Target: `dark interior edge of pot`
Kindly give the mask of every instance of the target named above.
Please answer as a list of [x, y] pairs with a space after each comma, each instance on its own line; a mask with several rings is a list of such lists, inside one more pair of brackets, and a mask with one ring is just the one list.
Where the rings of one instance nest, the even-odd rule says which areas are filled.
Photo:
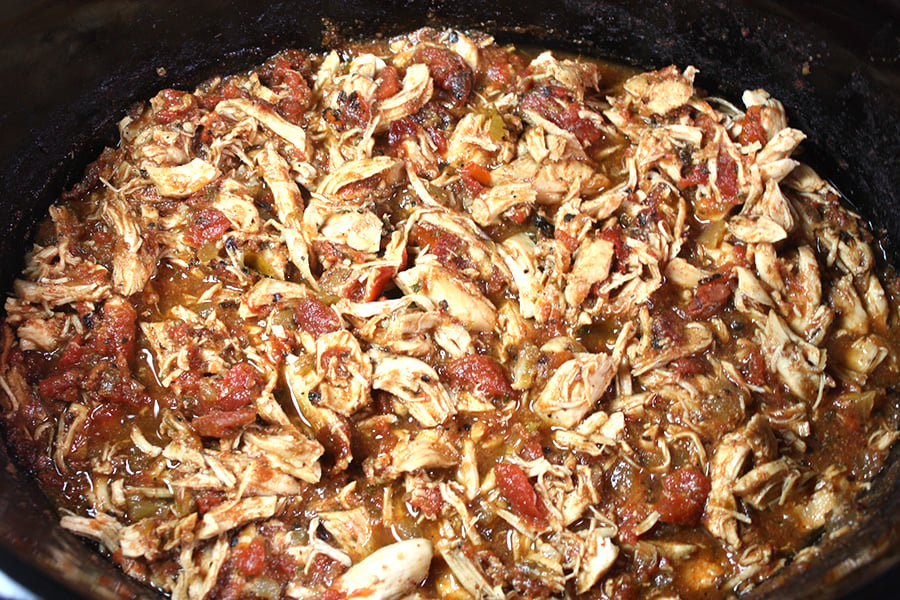
[[[294, 46], [317, 47], [322, 39], [334, 39], [335, 32], [349, 38], [360, 38], [375, 25], [395, 33], [428, 23], [469, 27], [478, 26], [497, 33], [498, 40], [521, 43], [540, 38], [557, 49], [603, 55], [645, 67], [663, 66], [666, 61], [686, 65], [684, 52], [656, 52], [656, 60], [636, 60], [624, 50], [611, 48], [608, 44], [610, 36], [621, 35], [640, 46], [645, 56], [654, 41], [641, 38], [621, 25], [599, 35], [590, 23], [574, 23], [578, 31], [573, 38], [557, 33], [573, 25], [558, 13], [552, 11], [543, 27], [533, 23], [517, 26], [507, 25], [509, 16], [501, 8], [483, 9], [485, 14], [463, 15], [452, 2], [412, 2], [412, 9], [421, 11], [410, 16], [408, 21], [384, 19], [375, 14], [366, 18], [342, 16], [340, 9], [329, 14], [326, 22], [297, 28], [291, 33], [280, 29], [278, 35], [264, 36], [265, 44], [260, 45], [258, 36], [252, 31], [245, 32], [244, 39], [256, 41], [228, 51], [213, 61], [191, 55], [166, 62], [168, 74], [151, 82], [143, 81], [135, 88], [133, 100], [148, 98], [156, 89], [171, 85], [190, 87], [216, 71], [227, 72], [248, 67], [284, 47]], [[0, 170], [4, 174], [10, 173], [28, 185], [17, 188], [28, 193], [31, 200], [26, 210], [19, 206], [11, 213], [6, 206], [0, 214], [5, 231], [0, 244], [0, 257], [21, 256], [23, 249], [19, 240], [27, 239], [37, 218], [61, 191], [78, 179], [89, 161], [98, 154], [103, 145], [113, 143], [115, 136], [115, 123], [120, 115], [106, 115], [92, 120], [89, 127], [66, 139], [53, 139], [64, 132], [49, 130], [41, 133], [34, 142], [47, 145], [46, 153], [65, 145], [68, 151], [55, 155], [61, 157], [50, 168], [39, 173], [29, 172], [29, 166], [24, 160], [11, 160], [12, 167]], [[824, 573], [844, 561], [864, 561], [862, 575], [832, 582], [831, 594], [845, 593], [895, 562], [897, 550], [896, 517], [888, 514], [875, 513], [893, 524], [884, 555], [872, 557], [853, 556], [852, 546], [845, 556], [832, 555], [832, 561], [815, 567]], [[838, 141], [825, 136], [813, 138], [808, 151], [810, 161], [827, 173], [840, 173], [853, 165], [842, 160]], [[618, 19], [620, 23], [639, 23], [646, 28], [647, 24], [631, 13], [629, 4], [612, 2], [609, 6], [593, 8], [577, 7], [599, 19]], [[852, 200], [877, 197], [875, 189], [839, 175], [835, 179], [838, 185]], [[794, 591], [800, 597], [822, 597], [822, 590], [810, 591], [807, 585], [816, 578], [793, 576], [779, 592]], [[714, 72], [701, 75], [700, 84], [712, 86], [734, 100], [738, 99], [737, 82], [717, 81]], [[866, 208], [873, 213], [871, 218], [886, 230], [897, 231], [898, 216], [887, 214], [885, 207], [876, 203]], [[743, 35], [741, 23], [747, 22], [755, 26], [752, 9], [744, 7], [726, 23], [727, 30]], [[878, 72], [874, 68], [858, 75], [855, 86], [877, 86]], [[806, 129], [815, 119], [796, 118], [790, 102], [776, 91], [775, 96], [784, 100], [794, 125]], [[886, 507], [900, 505], [897, 489], [895, 485], [884, 491], [889, 500], [880, 506], [882, 513]], [[895, 482], [900, 474], [899, 456], [895, 447], [890, 471], [884, 478]], [[140, 65], [144, 70], [157, 67], [162, 55], [150, 55]], [[889, 130], [881, 144], [891, 148], [898, 148], [897, 133], [894, 129], [892, 141]], [[9, 287], [15, 270], [4, 269], [0, 283], [5, 290]], [[699, 9], [725, 10], [718, 2], [698, 2]], [[896, 185], [887, 189], [894, 206], [900, 206]], [[805, 85], [801, 79], [796, 93], [786, 89], [787, 97], [802, 97]], [[886, 103], [877, 109], [884, 114], [897, 113], [896, 108]], [[388, 14], [403, 2], [388, 2], [381, 8]], [[788, 12], [780, 17], [797, 27], [796, 16]], [[760, 596], [776, 593], [762, 585], [753, 595]], [[513, 5], [514, 16], [522, 17], [528, 10]], [[887, 180], [893, 173], [894, 183], [900, 182], [898, 170], [887, 170]], [[857, 532], [845, 540], [851, 546], [855, 538], [872, 533]], [[32, 561], [16, 552], [17, 559], [27, 564]], [[64, 574], [61, 579], [71, 586], [74, 582]], [[128, 597], [135, 593], [141, 594], [141, 589], [116, 597]], [[284, 9], [285, 3], [275, 3], [274, 10]], [[256, 21], [260, 28], [268, 26], [269, 21]], [[0, 547], [0, 565], [6, 559]], [[897, 243], [888, 241], [891, 253]], [[0, 180], [3, 190], [7, 182]], [[1, 539], [0, 545], [10, 546]]]
[[0, 450], [0, 489], [18, 489], [14, 499], [5, 494], [0, 500], [0, 569], [23, 588], [37, 597], [45, 599], [100, 600], [159, 600], [160, 594], [125, 576], [120, 569], [83, 541], [59, 527], [55, 513], [44, 496], [26, 475], [11, 464], [4, 445]]

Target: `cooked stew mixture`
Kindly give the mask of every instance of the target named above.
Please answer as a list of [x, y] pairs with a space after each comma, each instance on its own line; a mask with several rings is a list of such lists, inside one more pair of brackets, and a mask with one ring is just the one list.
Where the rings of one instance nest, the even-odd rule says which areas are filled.
[[192, 93], [166, 89], [120, 121], [120, 146], [105, 151], [50, 212], [5, 309], [0, 383], [8, 444], [60, 508], [63, 527], [93, 540], [128, 574], [179, 599], [290, 598], [712, 598], [742, 593], [791, 562], [814, 560], [821, 544], [857, 522], [856, 500], [880, 470], [898, 434], [898, 281], [882, 267], [877, 245], [830, 184], [791, 156], [805, 135], [787, 126], [784, 108], [762, 89], [744, 92], [743, 108], [696, 92], [692, 66], [637, 74], [601, 63], [497, 46], [484, 34], [425, 29], [387, 41], [351, 45], [325, 55], [288, 50], [248, 73], [207, 80]]

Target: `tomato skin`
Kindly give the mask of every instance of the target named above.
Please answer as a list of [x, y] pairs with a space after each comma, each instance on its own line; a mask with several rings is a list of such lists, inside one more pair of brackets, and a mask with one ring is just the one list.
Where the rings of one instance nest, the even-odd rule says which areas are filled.
[[498, 463], [494, 468], [494, 470], [501, 495], [509, 502], [514, 512], [535, 524], [545, 524], [547, 515], [546, 507], [537, 495], [525, 472], [520, 466], [509, 463]]
[[231, 411], [212, 411], [204, 415], [193, 418], [191, 423], [197, 433], [204, 437], [221, 438], [234, 433], [237, 428], [254, 422], [257, 414], [256, 408], [250, 406]]
[[420, 248], [429, 247], [429, 253], [436, 256], [445, 268], [461, 273], [469, 269], [478, 269], [477, 265], [471, 260], [465, 241], [461, 238], [429, 223], [419, 223], [412, 231], [411, 238]]

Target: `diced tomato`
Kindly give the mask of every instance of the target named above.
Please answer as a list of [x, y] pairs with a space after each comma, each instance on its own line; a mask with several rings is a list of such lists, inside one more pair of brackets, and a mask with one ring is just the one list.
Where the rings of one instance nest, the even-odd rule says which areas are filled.
[[[57, 369], [65, 369], [80, 364], [86, 351], [86, 347], [82, 343], [83, 339], [79, 336], [75, 336], [66, 347], [61, 354], [57, 365]], [[87, 321], [93, 324], [94, 315], [91, 313]]]
[[544, 523], [547, 515], [546, 508], [536, 493], [525, 472], [520, 466], [509, 463], [498, 463], [494, 468], [500, 493], [510, 504], [514, 512], [534, 523]]
[[404, 138], [416, 136], [419, 129], [419, 125], [410, 119], [405, 117], [391, 122], [389, 127], [388, 138], [388, 145], [393, 147], [400, 143]]
[[422, 248], [427, 246], [433, 249], [443, 240], [452, 240], [454, 248], [463, 246], [462, 240], [458, 237], [428, 223], [419, 223], [413, 228], [411, 237], [414, 242]]
[[212, 378], [203, 376], [200, 372], [189, 370], [181, 373], [175, 380], [173, 384], [173, 390], [179, 394], [196, 400], [205, 410], [209, 410], [215, 406], [217, 396], [217, 392], [212, 382]]
[[710, 479], [695, 466], [687, 465], [663, 476], [662, 496], [655, 506], [662, 522], [680, 525], [693, 525], [697, 523], [703, 512], [710, 489]]
[[367, 302], [375, 301], [382, 293], [387, 285], [393, 278], [396, 272], [395, 267], [386, 266], [381, 267], [376, 267], [371, 270], [366, 286], [363, 300]]
[[306, 83], [301, 72], [308, 64], [308, 57], [298, 50], [289, 50], [270, 59], [263, 67], [260, 72], [260, 79], [267, 86], [277, 88], [284, 86], [295, 88]]
[[342, 374], [342, 376], [348, 376], [351, 374], [345, 369], [345, 364], [348, 358], [348, 352], [344, 348], [338, 347], [330, 347], [319, 355], [318, 360], [324, 371], [336, 371]]
[[295, 319], [300, 327], [316, 338], [327, 333], [333, 332], [340, 329], [340, 321], [336, 312], [317, 298], [313, 297], [300, 299], [294, 310]]
[[606, 228], [600, 233], [599, 238], [611, 242], [614, 247], [614, 255], [616, 260], [619, 265], [624, 265], [629, 255], [629, 249], [624, 240], [624, 234], [621, 226], [618, 222]]
[[502, 48], [492, 47], [480, 49], [479, 74], [492, 84], [499, 86], [505, 86], [514, 83], [516, 75], [524, 66], [523, 62], [517, 54], [511, 54]]
[[706, 364], [703, 359], [696, 357], [684, 357], [673, 361], [668, 365], [680, 376], [688, 376], [706, 373]]
[[358, 198], [367, 194], [377, 186], [380, 180], [377, 174], [373, 176], [348, 183], [340, 187], [337, 194], [340, 199], [347, 199]]
[[169, 123], [176, 120], [184, 118], [189, 111], [197, 106], [193, 95], [189, 93], [172, 89], [167, 89], [160, 92], [154, 100], [162, 102], [160, 107], [155, 111], [154, 118], [157, 122], [164, 123]]
[[[342, 104], [342, 108], [345, 120], [349, 125], [362, 128], [366, 127], [371, 119], [371, 113], [367, 102], [354, 91], [348, 96], [343, 97], [347, 99]], [[341, 100], [341, 94], [339, 94], [339, 100]]]
[[258, 371], [247, 362], [239, 362], [232, 366], [216, 384], [217, 390], [217, 401], [215, 409], [222, 411], [231, 411], [248, 405], [259, 395], [262, 379]]
[[82, 376], [77, 370], [69, 370], [56, 375], [49, 376], [41, 381], [38, 386], [38, 391], [42, 399], [47, 400], [60, 400], [73, 401], [77, 399], [78, 388], [77, 385]]
[[371, 119], [371, 112], [368, 103], [355, 92], [348, 95], [341, 90], [336, 98], [336, 106], [325, 109], [322, 114], [328, 124], [337, 131], [342, 131], [351, 128], [365, 128]]
[[336, 296], [347, 298], [357, 302], [361, 302], [365, 296], [365, 284], [348, 268], [340, 266], [334, 266], [325, 270], [319, 280], [320, 287], [323, 292]]
[[[7, 358], [8, 365], [20, 368], [29, 385], [33, 386], [37, 386], [41, 380], [47, 377], [50, 365], [41, 351], [35, 350], [23, 350], [19, 347], [10, 348]], [[6, 324], [0, 319], [0, 332]]]
[[310, 106], [312, 95], [311, 89], [303, 75], [298, 69], [302, 67], [303, 57], [288, 52], [272, 58], [265, 66], [260, 73], [261, 81], [278, 92], [280, 97], [274, 108], [289, 121], [295, 124], [301, 124], [304, 111]]
[[703, 162], [692, 165], [689, 172], [685, 175], [683, 175], [679, 185], [680, 189], [685, 189], [699, 185], [708, 183], [709, 175], [709, 169], [706, 162]]
[[703, 132], [702, 145], [705, 145], [714, 139], [717, 131], [718, 130], [716, 121], [706, 113], [700, 113], [694, 121], [694, 126], [698, 128]]
[[133, 378], [126, 368], [117, 367], [104, 360], [96, 365], [82, 382], [82, 388], [90, 394], [96, 402], [111, 402], [136, 406], [141, 406], [149, 404], [151, 400], [143, 385]]
[[426, 126], [424, 129], [440, 155], [445, 155], [448, 148], [447, 139], [444, 133], [439, 129], [433, 126]]
[[475, 268], [475, 264], [470, 260], [465, 242], [457, 236], [445, 230], [427, 223], [419, 223], [413, 230], [411, 238], [420, 248], [429, 247], [430, 254], [436, 255], [444, 267], [460, 271]]
[[682, 321], [672, 308], [665, 307], [661, 309], [655, 309], [652, 314], [652, 318], [651, 331], [655, 340], [668, 340], [669, 342], [677, 344], [683, 340]]
[[726, 150], [720, 148], [717, 159], [717, 173], [716, 184], [722, 196], [723, 202], [730, 207], [739, 203], [738, 197], [739, 187], [737, 179], [738, 169], [736, 162]]
[[736, 277], [735, 267], [753, 268], [753, 259], [747, 256], [747, 246], [738, 242], [732, 248], [731, 252], [725, 257], [720, 269], [721, 272], [731, 278]]
[[440, 515], [443, 503], [443, 499], [439, 488], [428, 488], [421, 490], [414, 494], [410, 501], [410, 505], [418, 509], [428, 518], [434, 519]]
[[[318, 553], [311, 561], [309, 570], [311, 585], [326, 585], [331, 586], [336, 579], [345, 571], [344, 564], [323, 553]], [[333, 589], [329, 587], [319, 597], [320, 600], [347, 600], [348, 597], [346, 591], [341, 588]]]
[[491, 185], [491, 175], [490, 171], [481, 165], [471, 161], [467, 161], [460, 169], [460, 175], [469, 188], [472, 183], [482, 187], [487, 187]]
[[102, 316], [98, 321], [89, 337], [89, 346], [100, 355], [115, 358], [119, 368], [127, 368], [129, 362], [135, 354], [137, 312], [129, 302], [112, 300], [106, 302], [102, 308]]
[[685, 308], [686, 315], [696, 319], [707, 319], [718, 313], [727, 303], [732, 294], [732, 291], [725, 278], [719, 277], [711, 279], [700, 284], [697, 289], [694, 296]]
[[583, 103], [577, 102], [565, 88], [550, 85], [533, 88], [523, 95], [520, 105], [523, 110], [531, 110], [571, 133], [585, 145], [591, 145], [605, 139], [605, 133], [592, 121], [580, 116], [581, 111], [584, 107]]
[[198, 507], [198, 512], [202, 515], [221, 503], [225, 500], [225, 496], [223, 494], [214, 492], [197, 497], [196, 500]]
[[289, 554], [285, 553], [281, 553], [274, 557], [270, 557], [267, 562], [268, 570], [274, 578], [286, 581], [292, 580], [298, 569], [297, 561]]
[[341, 261], [344, 257], [344, 255], [339, 247], [335, 244], [326, 240], [317, 240], [313, 242], [313, 248], [322, 263], [327, 264], [332, 264]]
[[336, 130], [340, 131], [345, 128], [341, 114], [336, 110], [330, 107], [328, 107], [322, 111], [322, 116], [328, 126]]
[[554, 232], [554, 238], [564, 246], [569, 252], [573, 252], [578, 246], [578, 241], [573, 237], [558, 227]]
[[255, 422], [257, 412], [255, 407], [249, 406], [231, 411], [221, 411], [215, 410], [194, 418], [191, 423], [198, 434], [204, 437], [221, 438], [234, 433], [237, 428]]
[[747, 354], [740, 364], [740, 369], [747, 382], [753, 385], [762, 386], [766, 384], [766, 369], [765, 360], [761, 352], [757, 348]]
[[[213, 110], [218, 103], [224, 100], [244, 97], [247, 94], [235, 84], [233, 80], [226, 80], [213, 94], [197, 96], [196, 99], [199, 105], [206, 110]], [[222, 122], [222, 118], [217, 114], [213, 114], [204, 116], [218, 122]], [[204, 140], [204, 143], [209, 143], [212, 139]]]
[[348, 598], [346, 590], [330, 587], [323, 592], [319, 597], [320, 600], [347, 600]]
[[248, 543], [240, 544], [234, 548], [233, 555], [236, 568], [246, 576], [250, 577], [258, 575], [263, 571], [266, 564], [266, 549], [265, 540], [260, 536], [252, 538]]
[[204, 207], [195, 212], [185, 232], [185, 240], [194, 247], [201, 247], [206, 244], [220, 239], [231, 226], [230, 222], [222, 212], [212, 207]]
[[523, 205], [514, 206], [504, 212], [505, 216], [513, 222], [521, 225], [527, 221], [532, 211], [531, 206], [523, 204]]
[[279, 100], [276, 106], [277, 112], [283, 116], [288, 121], [295, 124], [300, 124], [303, 118], [303, 114], [306, 108], [306, 104], [296, 98], [290, 97], [286, 97]]
[[471, 70], [458, 54], [448, 49], [431, 46], [419, 46], [416, 50], [413, 58], [414, 62], [424, 63], [428, 66], [431, 77], [438, 88], [447, 92], [455, 105], [461, 105], [467, 100], [471, 92], [473, 83], [473, 75]]
[[741, 123], [741, 133], [739, 139], [740, 143], [745, 146], [757, 141], [764, 146], [767, 142], [767, 136], [766, 131], [761, 122], [761, 117], [762, 105], [754, 105], [748, 109]]
[[450, 361], [446, 367], [451, 383], [469, 391], [482, 393], [491, 398], [503, 399], [513, 396], [515, 392], [511, 386], [506, 371], [500, 363], [491, 357], [480, 355], [468, 355]]
[[642, 498], [642, 491], [632, 493], [628, 497], [616, 510], [618, 521], [618, 537], [623, 543], [632, 544], [638, 540], [639, 536], [637, 528], [642, 523], [649, 513], [649, 508]]
[[544, 458], [544, 453], [539, 435], [533, 433], [528, 436], [518, 453], [523, 459], [531, 461]]
[[309, 98], [311, 93], [308, 85], [302, 74], [288, 66], [284, 68], [278, 67], [275, 72], [277, 76], [280, 76], [281, 81], [276, 87], [289, 90], [293, 99], [301, 101], [304, 106], [308, 104]]
[[396, 68], [392, 66], [388, 65], [380, 71], [376, 80], [376, 86], [375, 97], [379, 100], [383, 100], [396, 94], [403, 88]]

